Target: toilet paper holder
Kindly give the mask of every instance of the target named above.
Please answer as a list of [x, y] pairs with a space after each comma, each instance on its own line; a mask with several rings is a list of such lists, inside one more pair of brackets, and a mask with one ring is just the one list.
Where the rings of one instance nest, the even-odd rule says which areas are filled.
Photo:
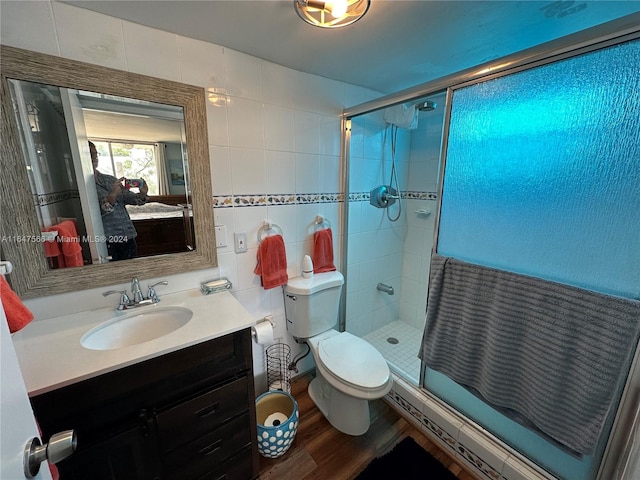
[[[256, 323], [256, 327], [264, 323], [268, 322], [270, 325], [272, 329], [276, 327], [272, 319], [271, 315], [268, 315]], [[251, 335], [253, 340], [257, 343], [258, 343], [257, 334], [254, 327], [251, 330]]]

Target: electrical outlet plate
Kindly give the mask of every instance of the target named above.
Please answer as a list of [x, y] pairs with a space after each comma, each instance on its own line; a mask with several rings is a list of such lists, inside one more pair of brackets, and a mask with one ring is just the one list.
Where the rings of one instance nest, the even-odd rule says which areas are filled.
[[243, 253], [247, 251], [247, 240], [246, 233], [235, 233], [234, 235], [235, 251], [237, 253]]

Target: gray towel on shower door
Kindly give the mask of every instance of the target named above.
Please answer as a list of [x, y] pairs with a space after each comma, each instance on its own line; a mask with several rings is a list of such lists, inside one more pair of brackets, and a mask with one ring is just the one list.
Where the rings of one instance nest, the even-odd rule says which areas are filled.
[[426, 324], [420, 356], [429, 367], [446, 375], [516, 421], [543, 434], [577, 455], [592, 454], [606, 423], [616, 406], [627, 376], [640, 333], [640, 302], [611, 296], [536, 278], [475, 265], [435, 254], [432, 259]]

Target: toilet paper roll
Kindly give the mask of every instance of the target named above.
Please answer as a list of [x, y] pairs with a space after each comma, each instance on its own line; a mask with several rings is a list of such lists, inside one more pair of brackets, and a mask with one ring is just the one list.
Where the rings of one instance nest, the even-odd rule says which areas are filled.
[[257, 324], [252, 328], [252, 334], [253, 338], [256, 343], [261, 344], [272, 343], [274, 339], [274, 333], [272, 324], [268, 321], [264, 321]]
[[289, 418], [284, 414], [280, 412], [275, 412], [267, 416], [267, 417], [264, 423], [265, 426], [278, 426], [285, 422]]

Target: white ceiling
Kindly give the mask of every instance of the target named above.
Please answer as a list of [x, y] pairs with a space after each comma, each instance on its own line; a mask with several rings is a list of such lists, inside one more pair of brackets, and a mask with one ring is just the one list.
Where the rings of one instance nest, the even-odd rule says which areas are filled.
[[86, 132], [89, 138], [120, 140], [129, 140], [133, 139], [137, 141], [157, 143], [158, 142], [179, 143], [183, 141], [181, 124], [173, 120], [125, 115], [106, 112], [84, 111], [84, 117]]
[[81, 0], [65, 2], [137, 23], [220, 45], [268, 60], [287, 67], [362, 86], [387, 94], [420, 84], [626, 15], [636, 14], [640, 20], [640, 1], [591, 1], [575, 0], [541, 1], [435, 1], [371, 0], [370, 10], [364, 18], [348, 27], [330, 30], [317, 28], [303, 22], [296, 14], [292, 0], [232, 1]]

